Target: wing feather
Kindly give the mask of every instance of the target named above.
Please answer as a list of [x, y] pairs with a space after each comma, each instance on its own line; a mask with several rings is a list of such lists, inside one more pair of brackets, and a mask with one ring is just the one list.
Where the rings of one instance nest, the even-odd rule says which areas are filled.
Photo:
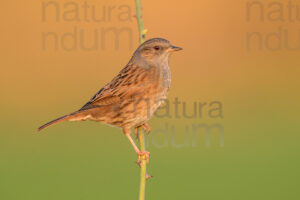
[[85, 110], [90, 108], [119, 103], [123, 99], [133, 98], [134, 96], [139, 95], [146, 92], [145, 89], [145, 84], [149, 83], [152, 74], [148, 70], [135, 65], [128, 65], [119, 72], [119, 73], [111, 82], [106, 85], [93, 96], [80, 110]]

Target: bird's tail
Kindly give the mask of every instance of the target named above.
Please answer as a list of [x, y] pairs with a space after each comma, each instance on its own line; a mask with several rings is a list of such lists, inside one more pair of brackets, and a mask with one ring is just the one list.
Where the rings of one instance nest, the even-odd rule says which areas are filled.
[[38, 128], [38, 131], [42, 131], [41, 130], [50, 126], [57, 123], [62, 122], [67, 120], [67, 117], [70, 115], [65, 115], [67, 116], [63, 116], [59, 118], [49, 122], [45, 124]]
[[79, 111], [72, 113], [68, 115], [63, 116], [47, 123], [38, 128], [37, 132], [38, 131], [44, 130], [43, 129], [60, 122], [67, 121], [73, 121], [86, 120], [86, 117], [84, 120], [84, 116], [87, 114], [83, 111]]

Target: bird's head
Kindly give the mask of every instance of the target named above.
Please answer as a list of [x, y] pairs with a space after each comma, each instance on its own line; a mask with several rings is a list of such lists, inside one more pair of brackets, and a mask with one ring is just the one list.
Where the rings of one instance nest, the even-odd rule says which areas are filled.
[[172, 45], [168, 40], [160, 38], [154, 38], [146, 41], [142, 44], [140, 46], [137, 50], [135, 54], [138, 54], [138, 57], [150, 63], [161, 63], [165, 61], [168, 61], [169, 56], [172, 52], [182, 50], [182, 48], [178, 47]]

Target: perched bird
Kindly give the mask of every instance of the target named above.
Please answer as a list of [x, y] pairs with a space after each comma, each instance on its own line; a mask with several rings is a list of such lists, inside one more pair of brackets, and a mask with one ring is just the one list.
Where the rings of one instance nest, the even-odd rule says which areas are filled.
[[136, 131], [139, 126], [150, 131], [150, 126], [146, 123], [163, 102], [166, 98], [170, 87], [171, 77], [169, 65], [169, 57], [171, 53], [182, 49], [171, 44], [168, 40], [160, 38], [153, 38], [145, 42], [138, 47], [129, 62], [112, 81], [107, 84], [101, 89], [81, 108], [77, 111], [54, 120], [38, 128], [38, 131], [56, 123], [66, 121], [81, 121], [90, 120], [99, 122], [116, 127], [122, 128], [124, 133], [131, 143], [139, 158], [144, 155], [149, 159], [149, 153], [140, 151], [136, 145], [130, 134], [133, 127]]

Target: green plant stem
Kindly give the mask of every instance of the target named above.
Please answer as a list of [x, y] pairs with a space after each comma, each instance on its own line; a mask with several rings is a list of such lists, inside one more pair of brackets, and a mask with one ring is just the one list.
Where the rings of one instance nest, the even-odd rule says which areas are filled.
[[[145, 199], [145, 195], [146, 179], [146, 167], [147, 163], [146, 158], [144, 155], [141, 160], [140, 175], [140, 187], [139, 196], [139, 200], [143, 200]], [[145, 147], [145, 143], [143, 130], [142, 132], [140, 126], [138, 129], [138, 136], [140, 144], [140, 149], [142, 152], [146, 150]]]
[[142, 15], [142, 9], [141, 0], [135, 0], [136, 8], [136, 15], [138, 27], [139, 33], [139, 41], [141, 45], [144, 41], [145, 43], [146, 35], [146, 30], [144, 29], [144, 25]]
[[[141, 0], [135, 0], [136, 8], [136, 15], [139, 33], [139, 43], [141, 44], [145, 42], [146, 36], [146, 31], [144, 28], [143, 20], [142, 15], [142, 9]], [[145, 200], [145, 196], [146, 180], [146, 167], [147, 163], [146, 158], [144, 155], [141, 160], [140, 171], [140, 183], [139, 196], [139, 200]], [[138, 127], [138, 128], [137, 132], [140, 143], [140, 150], [143, 152], [147, 151], [146, 150], [145, 145], [144, 134], [142, 130], [141, 132], [141, 127]]]

